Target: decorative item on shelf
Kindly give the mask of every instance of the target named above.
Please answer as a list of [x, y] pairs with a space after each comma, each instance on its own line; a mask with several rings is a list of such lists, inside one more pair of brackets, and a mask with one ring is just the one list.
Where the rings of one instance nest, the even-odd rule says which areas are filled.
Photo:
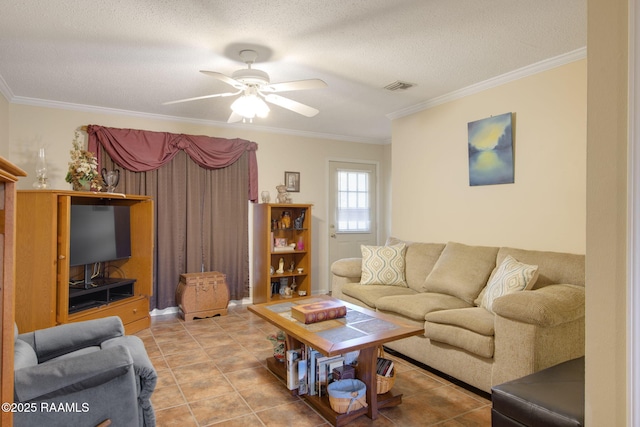
[[302, 209], [300, 214], [294, 221], [294, 228], [299, 230], [303, 229], [303, 226], [306, 213], [306, 209]]
[[296, 248], [299, 251], [303, 251], [304, 249], [304, 242], [302, 236], [300, 236], [297, 243]]
[[288, 284], [284, 289], [284, 297], [287, 298], [291, 298], [292, 296], [292, 289]]
[[293, 261], [291, 261], [288, 271], [292, 273], [295, 269], [295, 262]]
[[70, 152], [71, 159], [65, 181], [72, 184], [74, 190], [94, 189], [98, 192], [102, 187], [102, 179], [98, 171], [97, 160], [93, 154], [86, 150], [82, 149], [80, 139], [80, 134], [77, 130], [72, 142], [73, 148]]
[[276, 187], [278, 194], [276, 198], [276, 202], [279, 203], [284, 204], [288, 204], [292, 203], [292, 199], [289, 196], [286, 185], [282, 184], [281, 184], [277, 186]]
[[265, 191], [267, 190], [261, 192], [261, 197], [262, 203], [269, 203], [270, 201], [270, 195], [269, 191]]
[[298, 284], [296, 283], [295, 276], [292, 278], [291, 289], [291, 293], [294, 294], [295, 294]]
[[304, 270], [304, 269], [300, 267], [301, 268], [297, 268], [297, 270], [298, 274], [302, 274]]
[[279, 260], [279, 267], [276, 271], [277, 274], [283, 274], [284, 272], [284, 259], [282, 256]]
[[279, 362], [284, 362], [285, 356], [285, 338], [286, 340], [285, 333], [279, 330], [277, 334], [268, 335], [267, 339], [272, 342], [273, 348], [273, 355], [275, 359]]
[[113, 193], [119, 182], [120, 172], [117, 168], [111, 171], [107, 171], [106, 168], [102, 168], [101, 175], [106, 186], [106, 192]]
[[[285, 277], [279, 279], [279, 294], [283, 297], [291, 297], [290, 289], [288, 283], [288, 279], [289, 278]], [[287, 296], [287, 289], [289, 289], [289, 293]]]
[[37, 189], [44, 189], [48, 188], [47, 177], [47, 169], [45, 149], [44, 148], [40, 148], [37, 155], [35, 168], [36, 176], [37, 181], [33, 183], [33, 187]]
[[288, 211], [283, 211], [281, 215], [281, 221], [285, 229], [291, 228], [291, 213]]
[[271, 284], [271, 295], [273, 296], [279, 294], [280, 290], [280, 285], [279, 281], [272, 281]]
[[286, 248], [288, 247], [286, 238], [281, 238], [278, 237], [274, 238], [274, 247], [277, 248]]

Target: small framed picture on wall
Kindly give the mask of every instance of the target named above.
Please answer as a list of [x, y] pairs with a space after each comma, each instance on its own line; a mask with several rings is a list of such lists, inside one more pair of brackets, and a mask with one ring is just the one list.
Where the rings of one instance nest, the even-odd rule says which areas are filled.
[[300, 192], [300, 172], [295, 172], [285, 171], [284, 176], [284, 182], [286, 186], [286, 190], [289, 192]]

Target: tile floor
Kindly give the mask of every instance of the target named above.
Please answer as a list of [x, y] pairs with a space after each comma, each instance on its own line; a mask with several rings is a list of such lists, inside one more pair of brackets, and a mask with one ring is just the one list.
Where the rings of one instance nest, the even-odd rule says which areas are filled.
[[[230, 306], [228, 315], [185, 322], [174, 315], [154, 316], [151, 327], [137, 334], [143, 341], [158, 373], [158, 383], [152, 398], [158, 426], [272, 427], [291, 426], [300, 427], [329, 426], [329, 424], [299, 397], [290, 395], [284, 384], [265, 367], [265, 359], [272, 354], [272, 347], [266, 336], [277, 331], [274, 327], [248, 311], [245, 306]], [[491, 403], [486, 397], [475, 394], [404, 360], [389, 356], [394, 359], [397, 369], [394, 391], [403, 393], [403, 403], [397, 407], [381, 409], [379, 418], [373, 421], [364, 416], [348, 425], [352, 426], [440, 426], [444, 427], [465, 426], [490, 426], [490, 413]]]

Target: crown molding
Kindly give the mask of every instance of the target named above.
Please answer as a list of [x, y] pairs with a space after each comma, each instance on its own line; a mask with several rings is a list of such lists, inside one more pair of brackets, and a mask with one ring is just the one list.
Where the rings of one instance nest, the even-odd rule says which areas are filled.
[[587, 54], [587, 48], [583, 47], [559, 56], [547, 59], [536, 63], [501, 75], [467, 87], [449, 93], [397, 111], [385, 115], [388, 119], [393, 120], [435, 107], [442, 104], [466, 97], [507, 83], [564, 65], [586, 58]]
[[[230, 123], [210, 120], [189, 118], [149, 113], [72, 103], [17, 96], [13, 96], [8, 100], [14, 104], [26, 105], [39, 107], [69, 110], [93, 113], [124, 116], [155, 120], [176, 122], [224, 128], [229, 128], [296, 136], [311, 138], [325, 139], [359, 143], [376, 144], [385, 144], [387, 140], [382, 140], [324, 133], [312, 132], [262, 126], [251, 124], [251, 128], [247, 128], [246, 124], [238, 123]], [[0, 81], [0, 90], [2, 90], [2, 81]]]
[[[498, 86], [579, 60], [586, 58], [588, 50], [584, 47], [513, 71], [423, 102], [385, 115], [390, 120], [397, 119]], [[0, 75], [0, 92], [10, 103], [42, 107], [112, 115], [121, 115], [145, 119], [186, 123], [200, 125], [247, 130], [246, 124], [238, 123], [229, 123], [210, 120], [188, 118], [95, 106], [55, 101], [26, 97], [14, 96], [11, 90]], [[360, 143], [383, 145], [391, 143], [391, 138], [376, 139], [324, 133], [292, 130], [291, 129], [277, 128], [252, 124], [248, 130], [277, 134]]]
[[12, 102], [12, 100], [14, 96], [11, 90], [2, 76], [0, 74], [0, 92], [8, 102]]

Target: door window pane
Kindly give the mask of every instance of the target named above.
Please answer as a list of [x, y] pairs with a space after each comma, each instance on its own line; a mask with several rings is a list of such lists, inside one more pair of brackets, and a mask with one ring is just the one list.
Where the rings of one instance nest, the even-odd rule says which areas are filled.
[[370, 172], [339, 170], [338, 175], [337, 232], [369, 232], [371, 228], [370, 196], [369, 191]]

